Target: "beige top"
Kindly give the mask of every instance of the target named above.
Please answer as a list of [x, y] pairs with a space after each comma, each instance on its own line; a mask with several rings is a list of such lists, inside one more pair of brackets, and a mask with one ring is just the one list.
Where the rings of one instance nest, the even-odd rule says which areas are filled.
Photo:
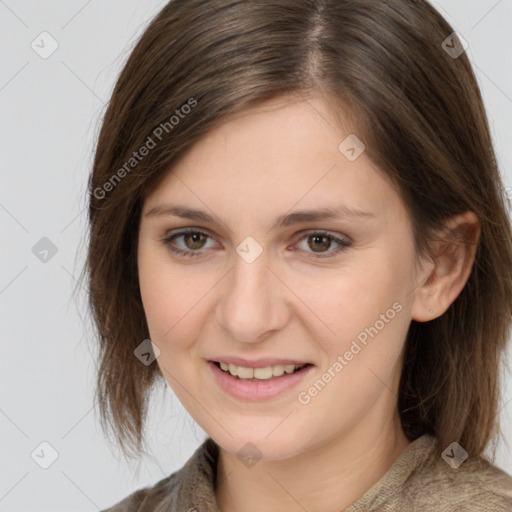
[[[414, 441], [403, 451], [383, 477], [362, 496], [343, 511], [346, 512], [512, 512], [512, 477], [481, 458], [468, 459], [455, 469], [443, 459], [434, 455], [435, 437], [424, 435]], [[209, 436], [182, 468], [151, 487], [138, 490], [104, 512], [220, 512], [216, 504], [215, 491], [216, 467], [219, 450], [218, 446]]]

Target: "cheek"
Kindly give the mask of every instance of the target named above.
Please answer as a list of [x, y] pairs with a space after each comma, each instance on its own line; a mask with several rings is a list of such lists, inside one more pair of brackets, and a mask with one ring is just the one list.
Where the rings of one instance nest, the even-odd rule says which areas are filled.
[[193, 312], [193, 306], [197, 301], [198, 293], [197, 284], [186, 277], [161, 256], [156, 256], [148, 249], [141, 248], [139, 252], [139, 283], [142, 301], [152, 341], [162, 343], [171, 338], [179, 325], [181, 320]]
[[194, 361], [199, 357], [197, 340], [201, 338], [201, 333], [208, 321], [208, 314], [211, 314], [211, 296], [220, 277], [212, 274], [198, 272], [193, 265], [174, 265], [167, 258], [154, 251], [141, 249], [139, 253], [139, 282], [142, 301], [149, 330], [150, 338], [161, 350], [157, 362], [173, 389], [175, 385], [170, 375], [179, 375], [194, 374]]
[[[305, 279], [295, 276], [294, 292], [311, 310], [309, 329], [322, 338], [324, 347], [329, 352], [344, 350], [359, 333], [363, 333], [377, 322], [377, 327], [389, 319], [385, 324], [385, 330], [390, 330], [389, 326], [399, 314], [396, 309], [403, 309], [403, 276], [398, 274], [400, 266], [388, 264], [390, 256], [377, 251], [355, 263], [346, 265], [338, 272], [325, 272]], [[381, 320], [382, 313], [386, 317]]]
[[[198, 314], [199, 308], [194, 306], [198, 299], [194, 287], [185, 280], [182, 275], [169, 269], [169, 265], [162, 266], [155, 263], [147, 267], [139, 274], [141, 295], [149, 331], [150, 338], [161, 351], [156, 361], [162, 374], [174, 391], [179, 395], [179, 386], [175, 380], [179, 383], [183, 380], [182, 375], [191, 372], [188, 358], [182, 356], [187, 352], [189, 347], [198, 336], [196, 331], [201, 322], [193, 317]], [[186, 397], [179, 396], [181, 400], [186, 402]]]
[[311, 382], [305, 383], [298, 403], [307, 404], [305, 410], [318, 410], [319, 428], [322, 422], [331, 425], [349, 424], [356, 421], [384, 394], [388, 394], [387, 399], [393, 399], [394, 393], [387, 391], [395, 386], [394, 382], [399, 376], [401, 368], [399, 361], [407, 330], [407, 306], [404, 302], [397, 286], [389, 276], [379, 277], [375, 274], [375, 280], [362, 280], [358, 282], [347, 279], [336, 288], [339, 297], [329, 305], [329, 301], [325, 299], [324, 309], [330, 307], [331, 321], [326, 323], [336, 332], [333, 334], [326, 329], [316, 340], [321, 345], [326, 355], [318, 374]]

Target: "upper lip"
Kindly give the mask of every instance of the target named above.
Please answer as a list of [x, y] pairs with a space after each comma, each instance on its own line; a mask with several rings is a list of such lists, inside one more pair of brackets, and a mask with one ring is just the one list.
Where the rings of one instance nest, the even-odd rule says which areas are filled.
[[252, 368], [261, 368], [278, 365], [300, 365], [311, 364], [305, 361], [300, 361], [295, 359], [281, 358], [262, 358], [253, 360], [249, 360], [242, 358], [230, 356], [218, 356], [220, 357], [211, 359], [212, 362], [223, 362], [229, 364], [233, 364], [237, 366]]

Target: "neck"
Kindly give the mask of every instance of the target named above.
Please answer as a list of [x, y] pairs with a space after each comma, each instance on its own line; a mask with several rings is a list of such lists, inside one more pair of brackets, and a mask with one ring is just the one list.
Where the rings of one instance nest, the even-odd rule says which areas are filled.
[[286, 510], [291, 512], [316, 511], [341, 511], [359, 498], [382, 477], [401, 453], [410, 443], [404, 435], [397, 416], [393, 416], [385, 425], [375, 428], [375, 424], [366, 426], [360, 425], [350, 433], [289, 459], [279, 460], [261, 460], [251, 467], [247, 467], [234, 455], [221, 449], [218, 462], [216, 496], [220, 512], [233, 512], [241, 510], [245, 512], [257, 512], [264, 510], [271, 512]]

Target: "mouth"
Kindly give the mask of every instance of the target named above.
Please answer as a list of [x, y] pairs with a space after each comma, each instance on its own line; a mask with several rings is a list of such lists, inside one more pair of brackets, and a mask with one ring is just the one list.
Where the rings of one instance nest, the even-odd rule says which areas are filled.
[[[214, 387], [219, 389], [236, 399], [246, 401], [254, 402], [270, 400], [282, 396], [292, 398], [287, 393], [292, 391], [314, 371], [315, 365], [297, 360], [293, 361], [280, 359], [261, 359], [257, 361], [250, 361], [226, 356], [224, 361], [217, 361], [209, 360], [208, 365], [211, 370], [210, 374], [213, 378]], [[246, 366], [239, 365], [234, 362], [243, 364]]]
[[298, 373], [314, 365], [308, 363], [296, 365], [297, 364], [280, 364], [262, 367], [249, 367], [241, 366], [230, 363], [219, 361], [210, 361], [219, 369], [237, 379], [242, 380], [256, 382], [262, 382], [275, 380], [289, 375]]

